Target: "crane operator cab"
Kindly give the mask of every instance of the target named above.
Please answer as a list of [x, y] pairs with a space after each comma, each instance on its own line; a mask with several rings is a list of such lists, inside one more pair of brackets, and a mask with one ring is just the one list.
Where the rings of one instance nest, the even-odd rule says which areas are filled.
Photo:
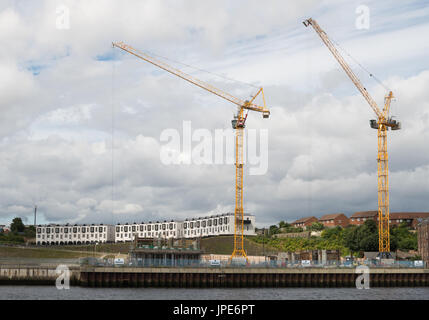
[[[391, 117], [387, 120], [386, 125], [386, 126], [391, 128], [391, 130], [400, 130], [401, 128], [401, 122], [395, 120]], [[379, 127], [377, 120], [373, 119], [374, 120], [370, 120], [370, 127], [374, 129], [378, 129]]]
[[245, 128], [245, 122], [247, 115], [246, 116], [246, 117], [240, 121], [239, 121], [237, 116], [234, 116], [234, 119], [230, 122], [232, 122], [232, 127], [233, 129], [237, 129], [237, 127], [244, 128]]

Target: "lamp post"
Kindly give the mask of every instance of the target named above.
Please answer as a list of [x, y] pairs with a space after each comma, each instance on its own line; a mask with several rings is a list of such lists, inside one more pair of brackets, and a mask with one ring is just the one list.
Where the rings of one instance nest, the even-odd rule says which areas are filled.
[[96, 247], [98, 244], [99, 243], [95, 243], [94, 247], [93, 256], [95, 259]]
[[265, 226], [263, 229], [263, 251], [264, 259], [264, 263], [266, 262], [265, 249]]

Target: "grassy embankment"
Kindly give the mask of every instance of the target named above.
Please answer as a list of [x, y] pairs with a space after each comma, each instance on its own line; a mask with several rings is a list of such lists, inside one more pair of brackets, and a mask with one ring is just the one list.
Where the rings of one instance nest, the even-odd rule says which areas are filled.
[[[85, 252], [76, 251], [68, 250], [61, 250], [53, 248], [32, 248], [20, 247], [0, 246], [0, 258], [20, 258], [43, 259], [76, 259], [81, 257], [85, 257], [89, 255]], [[96, 253], [95, 256], [99, 256], [102, 254]]]
[[[207, 238], [201, 240], [201, 247], [205, 253], [220, 254], [225, 254], [230, 255], [233, 250], [233, 236], [220, 236]], [[256, 255], [260, 256], [278, 252], [279, 250], [275, 247], [260, 243], [253, 241], [253, 237], [245, 237], [244, 242], [244, 247], [248, 255]]]
[[[58, 246], [42, 247], [18, 247], [0, 246], [0, 258], [23, 258], [46, 259], [72, 259], [89, 256], [106, 257], [112, 257], [117, 254], [127, 254], [130, 247], [130, 243], [111, 243], [113, 244], [83, 245]], [[205, 254], [224, 254], [228, 255], [232, 253], [233, 247], [233, 236], [219, 236], [207, 238], [201, 240], [201, 247]], [[273, 253], [278, 251], [278, 249], [265, 244], [265, 251], [263, 244], [254, 242], [251, 237], [247, 237], [244, 244], [247, 255], [260, 255]]]

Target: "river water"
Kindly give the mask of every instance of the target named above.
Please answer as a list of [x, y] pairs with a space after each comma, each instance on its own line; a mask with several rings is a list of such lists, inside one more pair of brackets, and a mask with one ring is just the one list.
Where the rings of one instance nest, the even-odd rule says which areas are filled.
[[339, 300], [429, 300], [429, 288], [372, 288], [368, 289], [344, 288], [245, 288], [241, 289], [237, 288], [186, 289], [180, 288], [94, 288], [72, 287], [67, 290], [59, 290], [54, 286], [0, 286], [0, 300], [94, 300], [206, 300], [324, 300], [328, 299]]

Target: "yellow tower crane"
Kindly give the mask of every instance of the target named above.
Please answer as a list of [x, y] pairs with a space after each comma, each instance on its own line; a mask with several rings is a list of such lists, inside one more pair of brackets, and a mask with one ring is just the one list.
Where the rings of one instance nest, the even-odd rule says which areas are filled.
[[325, 31], [322, 30], [316, 21], [310, 18], [302, 22], [307, 28], [310, 24], [334, 56], [349, 77], [364, 97], [377, 116], [377, 120], [370, 120], [370, 127], [378, 130], [378, 155], [377, 159], [378, 165], [378, 219], [379, 241], [379, 256], [385, 258], [390, 257], [389, 208], [388, 165], [387, 140], [387, 131], [389, 127], [393, 130], [400, 130], [401, 124], [389, 116], [390, 104], [394, 94], [390, 91], [385, 97], [383, 110], [380, 109], [357, 77], [340, 54], [332, 42], [328, 37]]
[[[125, 51], [135, 56], [160, 68], [218, 96], [233, 103], [238, 106], [238, 110], [232, 121], [232, 127], [236, 130], [235, 139], [235, 164], [236, 172], [234, 224], [234, 248], [230, 259], [235, 258], [248, 258], [244, 249], [244, 225], [243, 192], [243, 131], [249, 110], [261, 112], [264, 118], [268, 118], [271, 112], [266, 108], [263, 88], [260, 88], [250, 100], [242, 100], [207, 83], [195, 78], [145, 53], [141, 52], [122, 42], [113, 42], [112, 45]], [[262, 95], [263, 106], [256, 105], [254, 102], [258, 95]]]

